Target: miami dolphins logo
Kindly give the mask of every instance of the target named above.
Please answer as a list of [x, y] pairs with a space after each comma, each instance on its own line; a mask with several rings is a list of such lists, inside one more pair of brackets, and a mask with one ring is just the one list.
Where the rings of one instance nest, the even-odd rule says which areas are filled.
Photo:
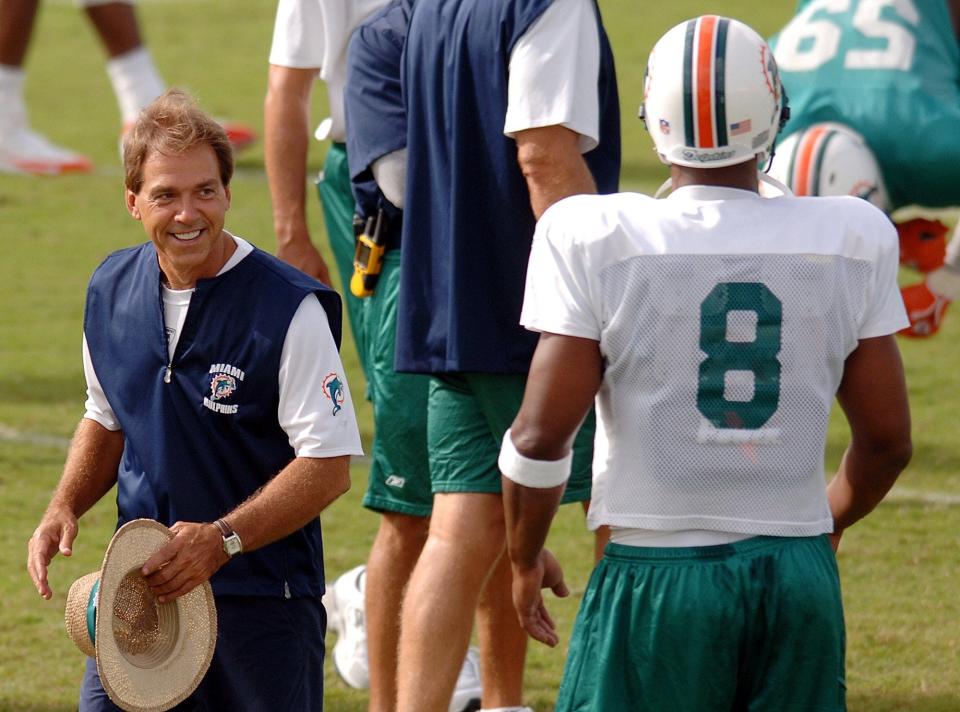
[[231, 375], [223, 373], [216, 373], [211, 381], [211, 400], [219, 400], [227, 398], [235, 392], [237, 385], [236, 379]]
[[332, 413], [335, 417], [341, 409], [345, 398], [342, 381], [335, 372], [330, 372], [324, 379], [322, 383], [322, 389], [325, 396], [332, 401], [334, 405]]

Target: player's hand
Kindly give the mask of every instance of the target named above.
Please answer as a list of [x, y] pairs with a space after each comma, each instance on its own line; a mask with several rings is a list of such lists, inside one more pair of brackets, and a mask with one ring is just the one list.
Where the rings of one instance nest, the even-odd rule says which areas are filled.
[[307, 235], [302, 235], [297, 239], [278, 241], [277, 257], [318, 280], [324, 284], [330, 286], [331, 280], [328, 266]]
[[900, 244], [900, 263], [923, 273], [931, 272], [944, 264], [948, 228], [938, 220], [928, 220], [921, 218], [916, 218], [896, 225]]
[[559, 642], [554, 622], [546, 608], [540, 590], [549, 587], [557, 597], [565, 597], [570, 593], [564, 581], [562, 569], [558, 561], [548, 550], [543, 549], [533, 567], [525, 570], [514, 565], [512, 570], [513, 576], [512, 589], [513, 601], [521, 625], [531, 637], [553, 648]]
[[52, 598], [52, 591], [48, 584], [47, 571], [52, 558], [58, 553], [71, 557], [73, 543], [78, 531], [78, 522], [73, 512], [64, 507], [50, 507], [47, 511], [28, 543], [27, 569], [39, 594], [45, 599]]
[[930, 337], [938, 331], [950, 301], [930, 291], [925, 282], [901, 288], [901, 293], [910, 323], [909, 327], [898, 332], [902, 335], [910, 337]]
[[837, 553], [843, 533], [843, 530], [839, 530], [828, 534], [828, 538], [833, 549], [834, 553]]
[[223, 548], [223, 538], [215, 525], [206, 523], [176, 522], [170, 529], [174, 536], [170, 541], [148, 559], [141, 568], [141, 572], [159, 602], [165, 603], [188, 593], [197, 586], [207, 581], [229, 558]]

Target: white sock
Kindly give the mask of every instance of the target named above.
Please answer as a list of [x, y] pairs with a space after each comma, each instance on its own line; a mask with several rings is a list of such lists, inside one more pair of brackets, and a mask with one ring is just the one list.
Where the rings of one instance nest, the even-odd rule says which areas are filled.
[[0, 133], [15, 128], [27, 126], [27, 116], [24, 95], [25, 71], [20, 67], [5, 65], [0, 65]]
[[108, 61], [106, 69], [116, 96], [124, 124], [128, 124], [135, 121], [140, 111], [165, 91], [166, 87], [156, 68], [149, 50], [142, 46]]

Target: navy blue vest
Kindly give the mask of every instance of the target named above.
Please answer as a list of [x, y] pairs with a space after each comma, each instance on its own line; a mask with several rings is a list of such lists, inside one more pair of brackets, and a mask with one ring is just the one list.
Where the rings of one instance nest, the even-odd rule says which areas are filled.
[[376, 215], [378, 209], [384, 209], [387, 220], [387, 243], [392, 247], [399, 246], [401, 234], [401, 213], [384, 198], [373, 177], [372, 166], [377, 159], [406, 147], [406, 119], [400, 75], [401, 60], [412, 4], [411, 0], [393, 0], [354, 30], [348, 47], [347, 64], [347, 81], [344, 98], [347, 133], [347, 153], [357, 211], [364, 218]]
[[[172, 361], [168, 357], [161, 298], [161, 278], [155, 250], [151, 242], [111, 254], [95, 272], [88, 288], [84, 329], [95, 371], [124, 434], [124, 451], [118, 473], [118, 526], [141, 516], [170, 525], [176, 521], [211, 522], [234, 509], [294, 459], [294, 453], [277, 421], [279, 360], [288, 327], [304, 296], [314, 292], [326, 311], [335, 340], [340, 343], [340, 296], [302, 273], [257, 249], [221, 276], [198, 281]], [[323, 591], [322, 547], [319, 520], [314, 521], [280, 541], [232, 559], [210, 579], [216, 594], [319, 596]]]
[[[519, 326], [527, 264], [535, 223], [526, 182], [519, 168], [515, 141], [502, 135], [508, 100], [508, 71], [511, 49], [553, 0], [417, 0], [411, 17], [403, 65], [403, 87], [407, 113], [408, 170], [404, 212], [401, 291], [399, 299], [396, 368], [402, 371], [434, 373], [464, 371], [499, 373], [526, 373], [538, 337]], [[620, 166], [619, 109], [612, 52], [597, 11], [601, 53], [599, 84], [600, 144], [585, 157], [601, 193], [616, 192]]]

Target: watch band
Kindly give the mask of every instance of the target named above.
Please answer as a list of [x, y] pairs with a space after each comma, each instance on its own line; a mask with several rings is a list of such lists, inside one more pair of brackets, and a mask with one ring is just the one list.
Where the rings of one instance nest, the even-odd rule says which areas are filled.
[[223, 541], [223, 549], [231, 558], [235, 555], [243, 552], [242, 541], [239, 536], [225, 520], [221, 519], [217, 519], [214, 524], [218, 529], [221, 534]]

